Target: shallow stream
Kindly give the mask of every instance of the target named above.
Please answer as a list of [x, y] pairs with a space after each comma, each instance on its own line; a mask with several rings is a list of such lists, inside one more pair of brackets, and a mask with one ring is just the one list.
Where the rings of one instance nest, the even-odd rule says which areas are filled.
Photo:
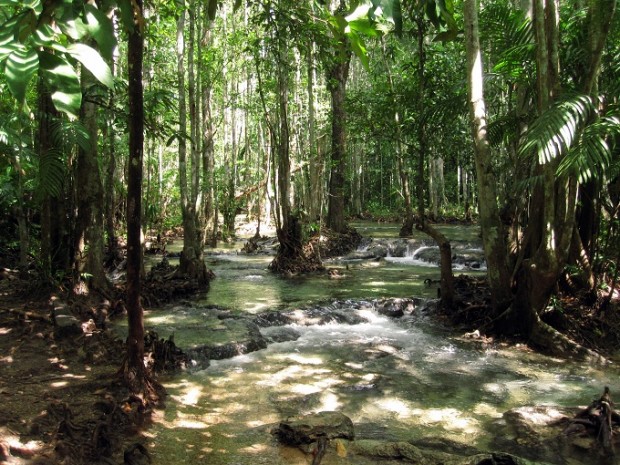
[[[586, 405], [608, 384], [614, 389], [618, 374], [615, 370], [549, 358], [521, 349], [464, 342], [453, 333], [428, 319], [419, 304], [412, 313], [396, 319], [375, 313], [373, 300], [388, 297], [434, 297], [436, 290], [424, 285], [424, 279], [438, 277], [437, 267], [410, 256], [375, 259], [341, 259], [325, 264], [341, 271], [342, 279], [330, 279], [325, 276], [280, 278], [266, 271], [271, 256], [246, 256], [227, 248], [208, 252], [207, 263], [217, 276], [203, 302], [147, 312], [146, 325], [164, 337], [174, 332], [176, 345], [186, 349], [200, 345], [205, 336], [204, 315], [215, 305], [240, 315], [324, 305], [328, 309], [335, 300], [338, 307], [360, 316], [365, 321], [359, 324], [330, 323], [325, 325], [293, 326], [299, 337], [295, 340], [269, 344], [266, 349], [224, 360], [213, 360], [207, 369], [182, 373], [163, 379], [170, 397], [148, 434], [152, 435], [151, 453], [155, 464], [191, 464], [198, 463], [248, 465], [260, 464], [285, 465], [309, 464], [312, 459], [297, 449], [279, 446], [269, 432], [276, 423], [298, 415], [335, 409], [352, 418], [357, 437], [399, 441], [439, 438], [486, 450], [498, 449], [498, 432], [505, 425], [501, 415], [513, 408], [535, 404], [559, 408]], [[448, 226], [444, 231], [465, 249], [477, 247], [477, 229]], [[358, 231], [365, 236], [396, 238], [397, 226], [357, 224]], [[326, 456], [323, 465], [338, 463], [374, 463], [360, 459], [354, 462]], [[265, 337], [282, 328], [262, 328]]]

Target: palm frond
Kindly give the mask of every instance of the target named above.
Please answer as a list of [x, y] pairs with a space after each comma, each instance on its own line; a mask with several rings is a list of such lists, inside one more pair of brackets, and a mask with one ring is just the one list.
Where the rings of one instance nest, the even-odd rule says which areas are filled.
[[523, 117], [511, 112], [492, 121], [488, 125], [488, 137], [490, 145], [497, 147], [504, 145], [508, 145], [518, 139]]
[[515, 10], [507, 4], [494, 4], [485, 6], [481, 16], [481, 28], [495, 50], [499, 52], [499, 56], [494, 58], [494, 71], [515, 80], [527, 78], [531, 74], [525, 64], [533, 62], [535, 46], [533, 38], [533, 31], [531, 22], [521, 11]]
[[595, 118], [597, 109], [597, 101], [586, 95], [578, 94], [557, 103], [540, 115], [530, 126], [519, 149], [519, 155], [527, 157], [537, 157], [540, 164], [546, 164], [559, 157], [568, 153], [580, 136], [585, 127]]
[[578, 174], [580, 182], [584, 182], [596, 177], [600, 177], [614, 162], [613, 154], [620, 140], [620, 113], [618, 109], [614, 109], [584, 129], [574, 148], [570, 150], [558, 167], [558, 174], [560, 175], [571, 172]]

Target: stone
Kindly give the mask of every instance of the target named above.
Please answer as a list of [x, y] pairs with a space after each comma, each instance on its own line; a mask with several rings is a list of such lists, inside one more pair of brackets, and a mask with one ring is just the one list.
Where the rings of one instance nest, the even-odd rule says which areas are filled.
[[351, 440], [354, 438], [354, 431], [353, 424], [350, 418], [339, 412], [331, 411], [325, 411], [304, 416], [293, 420], [281, 422], [274, 433], [282, 443], [295, 446], [316, 442], [320, 438], [332, 439], [339, 438]]

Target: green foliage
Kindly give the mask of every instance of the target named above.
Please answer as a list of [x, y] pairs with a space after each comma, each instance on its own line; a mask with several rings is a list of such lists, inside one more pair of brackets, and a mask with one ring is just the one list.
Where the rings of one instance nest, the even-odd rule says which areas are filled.
[[348, 13], [340, 10], [332, 12], [321, 1], [319, 5], [334, 38], [338, 42], [345, 40], [367, 70], [369, 65], [369, 58], [365, 38], [373, 38], [392, 31], [402, 34], [402, 16], [400, 0], [368, 0], [360, 2], [352, 2], [351, 9]]
[[493, 58], [495, 62], [493, 71], [501, 75], [506, 79], [510, 81], [524, 82], [528, 81], [533, 73], [532, 66], [534, 59], [535, 46], [531, 21], [520, 10], [514, 10], [511, 6], [500, 2], [496, 2], [485, 6], [481, 14], [482, 41], [498, 52]]
[[85, 43], [91, 39], [95, 40], [105, 56], [110, 57], [116, 43], [112, 24], [105, 14], [90, 4], [75, 4], [68, 0], [50, 3], [39, 0], [31, 0], [27, 2], [5, 1], [4, 5], [14, 7], [14, 13], [0, 27], [0, 68], [4, 71], [9, 89], [19, 105], [27, 111], [26, 100], [26, 91], [33, 78], [38, 72], [52, 91], [52, 99], [57, 109], [71, 117], [77, 117], [82, 98], [78, 75], [76, 68], [78, 63], [85, 67], [105, 86], [112, 87], [112, 75], [108, 66], [97, 51]]
[[582, 183], [594, 177], [599, 177], [613, 162], [612, 156], [616, 141], [620, 136], [620, 115], [617, 107], [611, 107], [606, 114], [599, 116], [598, 100], [582, 94], [577, 94], [559, 101], [542, 114], [530, 125], [520, 149], [520, 155], [536, 156], [541, 165], [562, 157], [558, 170], [559, 176], [573, 171], [578, 174]]

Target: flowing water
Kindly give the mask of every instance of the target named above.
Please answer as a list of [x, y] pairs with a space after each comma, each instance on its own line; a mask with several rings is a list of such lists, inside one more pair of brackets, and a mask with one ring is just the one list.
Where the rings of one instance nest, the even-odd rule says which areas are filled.
[[[326, 410], [339, 410], [353, 420], [357, 437], [407, 441], [425, 438], [443, 438], [489, 450], [496, 448], [497, 431], [505, 425], [501, 414], [512, 408], [530, 405], [543, 405], [560, 408], [587, 404], [606, 385], [614, 386], [616, 371], [541, 356], [522, 349], [464, 342], [448, 330], [430, 321], [418, 307], [404, 318], [394, 319], [375, 313], [371, 299], [394, 296], [431, 298], [435, 291], [422, 283], [427, 277], [436, 278], [439, 270], [411, 256], [379, 260], [350, 259], [326, 263], [339, 269], [345, 277], [333, 281], [324, 276], [283, 279], [265, 270], [272, 257], [240, 255], [231, 250], [216, 250], [208, 255], [208, 264], [218, 275], [205, 299], [195, 304], [148, 312], [146, 325], [164, 336], [174, 331], [176, 345], [187, 348], [201, 343], [204, 316], [212, 306], [228, 308], [239, 315], [325, 304], [338, 300], [338, 306], [360, 316], [364, 322], [354, 325], [337, 323], [293, 327], [299, 336], [297, 340], [270, 344], [266, 349], [224, 360], [212, 361], [207, 369], [182, 373], [163, 379], [169, 395], [165, 411], [159, 412], [155, 425], [148, 431], [154, 464], [261, 464], [286, 465], [309, 464], [308, 456], [296, 449], [279, 446], [269, 432], [273, 425], [290, 417]], [[445, 233], [474, 248], [478, 234], [475, 228], [446, 227]], [[357, 224], [362, 235], [397, 237], [396, 226], [383, 225], [379, 228]], [[267, 338], [274, 328], [262, 328]], [[341, 463], [371, 463], [362, 460]]]

